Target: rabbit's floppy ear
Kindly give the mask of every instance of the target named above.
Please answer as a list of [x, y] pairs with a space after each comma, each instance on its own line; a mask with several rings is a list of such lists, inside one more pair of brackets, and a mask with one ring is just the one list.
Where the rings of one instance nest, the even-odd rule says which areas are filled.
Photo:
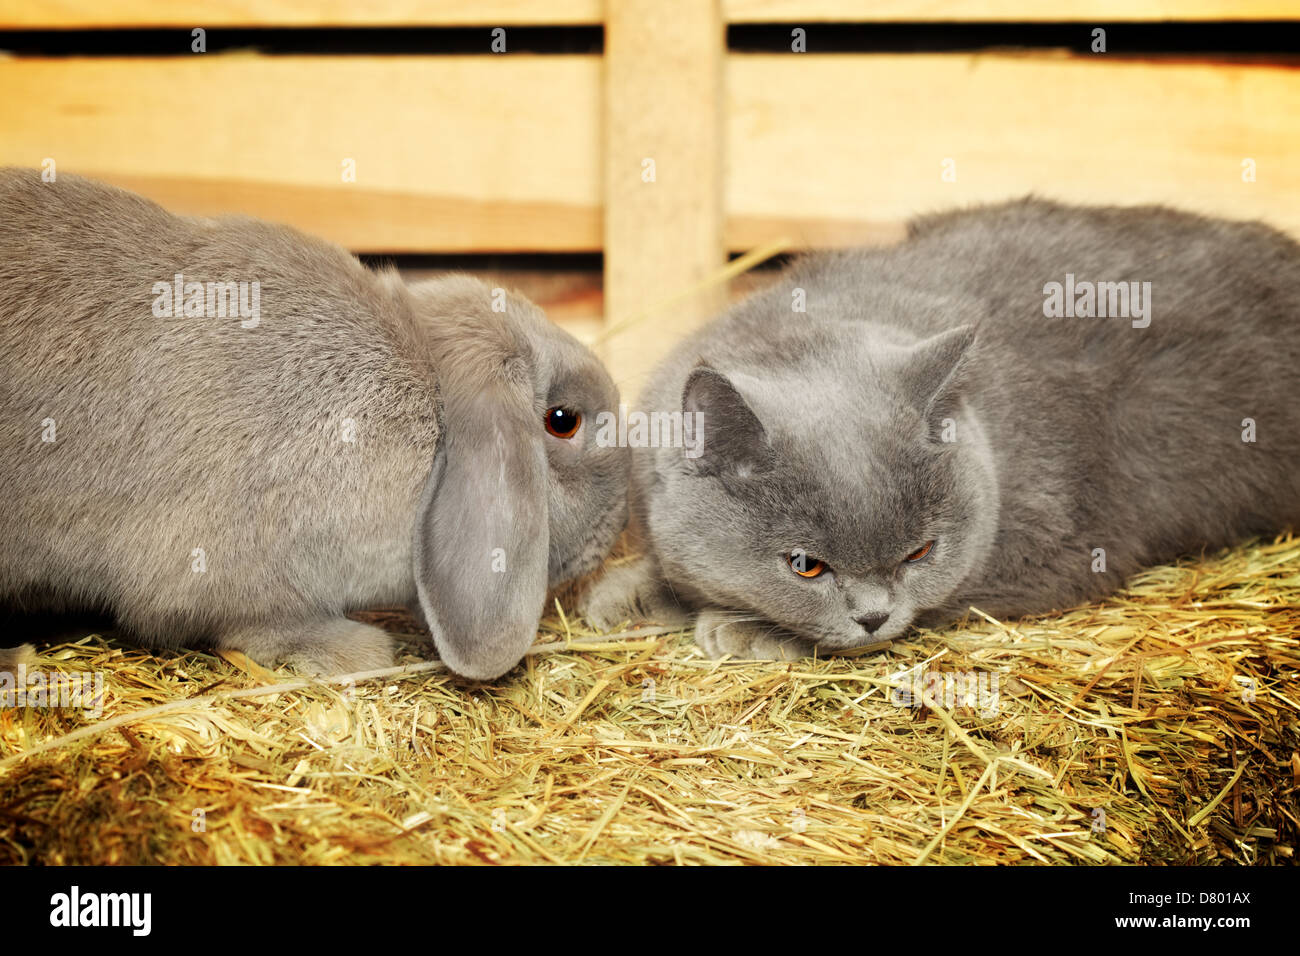
[[501, 675], [517, 664], [534, 640], [548, 587], [547, 461], [542, 436], [542, 422], [529, 415], [532, 401], [522, 402], [504, 382], [447, 401], [444, 407], [445, 430], [422, 499], [415, 545], [415, 576], [420, 603], [441, 659], [457, 674], [484, 681]]

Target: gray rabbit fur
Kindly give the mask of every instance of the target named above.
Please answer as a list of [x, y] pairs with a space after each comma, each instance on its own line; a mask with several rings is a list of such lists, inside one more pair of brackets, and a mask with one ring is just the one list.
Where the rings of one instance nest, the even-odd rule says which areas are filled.
[[[813, 255], [798, 261], [775, 283], [683, 341], [655, 371], [642, 398], [643, 409], [703, 412], [703, 454], [692, 460], [679, 448], [634, 448], [632, 516], [646, 554], [609, 572], [587, 595], [584, 611], [597, 626], [646, 617], [671, 623], [697, 611], [696, 639], [713, 656], [783, 658], [894, 639], [914, 626], [942, 626], [976, 607], [999, 618], [1045, 612], [1101, 599], [1141, 567], [1300, 525], [1300, 245], [1265, 225], [1205, 218], [1160, 207], [1084, 208], [1031, 199], [922, 218], [897, 247]], [[1047, 317], [1049, 284], [1067, 281], [1148, 283], [1144, 317]], [[825, 569], [814, 579], [795, 574], [788, 558], [796, 550]], [[806, 314], [791, 309], [797, 289], [806, 293]]]
[[[242, 217], [206, 219], [173, 215], [138, 195], [68, 175], [46, 184], [34, 170], [5, 169], [0, 178], [0, 604], [25, 609], [108, 611], [125, 632], [149, 648], [203, 647], [239, 650], [262, 662], [287, 661], [326, 674], [390, 666], [394, 643], [383, 630], [345, 618], [345, 612], [381, 605], [419, 604], [444, 663], [461, 675], [488, 680], [515, 666], [533, 641], [547, 591], [597, 566], [626, 522], [627, 451], [597, 447], [587, 420], [618, 405], [617, 389], [592, 353], [517, 295], [495, 312], [493, 289], [462, 275], [405, 286], [394, 271], [370, 271], [343, 249], [284, 227]], [[259, 317], [157, 316], [158, 291], [180, 273], [186, 283], [258, 281]], [[548, 407], [580, 411], [585, 422], [573, 438], [561, 439], [543, 429]]]

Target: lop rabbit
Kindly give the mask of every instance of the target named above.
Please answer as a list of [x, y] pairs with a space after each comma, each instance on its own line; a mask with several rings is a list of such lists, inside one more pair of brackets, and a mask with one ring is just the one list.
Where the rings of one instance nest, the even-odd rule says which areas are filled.
[[176, 216], [138, 195], [67, 175], [46, 184], [34, 170], [0, 169], [0, 604], [19, 609], [104, 610], [145, 647], [237, 649], [265, 662], [285, 661], [325, 674], [389, 666], [393, 644], [386, 632], [343, 616], [370, 606], [418, 602], [443, 660], [460, 675], [489, 680], [514, 667], [532, 642], [548, 591], [598, 565], [626, 522], [627, 450], [596, 445], [595, 416], [618, 405], [617, 389], [592, 353], [526, 302], [461, 275], [407, 286], [392, 272], [372, 272], [342, 249], [285, 227], [241, 217], [206, 219]]

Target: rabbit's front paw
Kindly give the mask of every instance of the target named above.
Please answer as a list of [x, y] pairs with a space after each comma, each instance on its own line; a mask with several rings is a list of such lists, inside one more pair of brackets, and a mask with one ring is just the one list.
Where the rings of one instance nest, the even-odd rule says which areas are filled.
[[686, 623], [687, 616], [658, 575], [657, 570], [649, 560], [643, 558], [629, 564], [607, 568], [602, 577], [589, 586], [579, 602], [578, 613], [590, 624], [599, 629], [608, 631], [625, 623], [652, 622], [667, 626]]
[[759, 620], [737, 620], [734, 613], [705, 609], [698, 617], [695, 630], [695, 641], [710, 658], [717, 659], [727, 656], [740, 660], [790, 660], [813, 655], [816, 645], [812, 642], [783, 630], [771, 623]]
[[286, 663], [315, 676], [349, 674], [392, 667], [394, 663], [393, 638], [383, 630], [360, 622], [341, 618], [312, 622], [247, 627], [224, 634], [218, 644], [221, 649], [239, 650], [263, 664]]
[[0, 673], [16, 673], [18, 667], [22, 665], [31, 665], [34, 659], [34, 648], [29, 644], [24, 644], [16, 647], [6, 648], [0, 648]]
[[325, 638], [304, 649], [302, 653], [288, 658], [287, 662], [317, 676], [328, 676], [340, 674], [350, 674], [387, 668], [394, 666], [394, 650], [392, 636], [379, 628], [349, 620], [331, 621]]

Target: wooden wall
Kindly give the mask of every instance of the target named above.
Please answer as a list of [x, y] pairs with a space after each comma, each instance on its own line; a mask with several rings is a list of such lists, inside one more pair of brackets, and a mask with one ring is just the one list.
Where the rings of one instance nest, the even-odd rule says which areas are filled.
[[[1300, 70], [1284, 60], [1126, 56], [1120, 39], [1124, 22], [1300, 20], [1300, 0], [1069, 0], [1051, 5], [1023, 0], [641, 0], [373, 0], [233, 0], [211, 3], [139, 0], [0, 0], [0, 30], [174, 29], [181, 49], [169, 56], [0, 57], [0, 163], [35, 166], [52, 157], [60, 169], [121, 183], [183, 212], [241, 211], [291, 223], [360, 251], [394, 253], [604, 252], [603, 323], [627, 326], [603, 347], [624, 381], [632, 383], [677, 336], [725, 302], [725, 285], [710, 281], [731, 253], [778, 241], [794, 247], [892, 239], [913, 212], [1034, 192], [1074, 201], [1161, 202], [1237, 217], [1262, 217], [1300, 235]], [[341, 55], [191, 54], [189, 29], [394, 26], [481, 28], [486, 51], [493, 26], [509, 28], [547, 25], [604, 26], [605, 54]], [[1044, 20], [1109, 27], [1109, 52], [817, 53], [818, 23], [1019, 23]], [[810, 52], [729, 53], [727, 24], [807, 24]], [[344, 161], [355, 161], [356, 182], [343, 181]]]

